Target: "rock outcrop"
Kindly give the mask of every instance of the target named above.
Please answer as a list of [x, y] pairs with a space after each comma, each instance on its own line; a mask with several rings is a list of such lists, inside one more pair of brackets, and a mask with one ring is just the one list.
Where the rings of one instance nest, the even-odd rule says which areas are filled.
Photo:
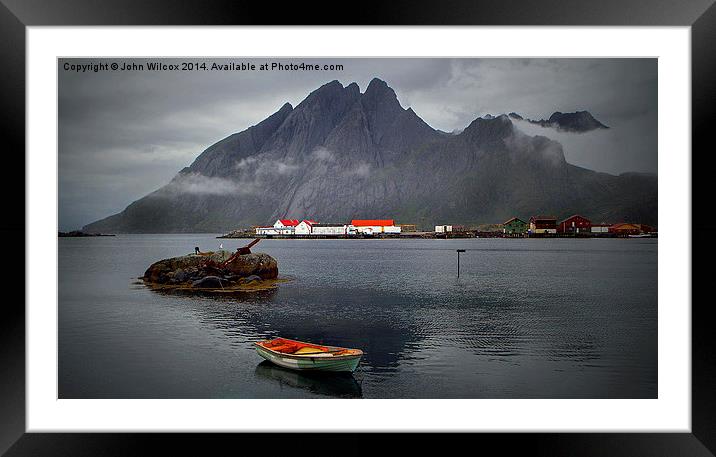
[[222, 289], [234, 289], [251, 284], [255, 286], [265, 281], [275, 280], [278, 276], [278, 265], [277, 260], [265, 253], [253, 253], [241, 255], [223, 250], [219, 251], [188, 255], [161, 260], [151, 265], [141, 278], [147, 284], [157, 286], [166, 286], [187, 289], [205, 290]]

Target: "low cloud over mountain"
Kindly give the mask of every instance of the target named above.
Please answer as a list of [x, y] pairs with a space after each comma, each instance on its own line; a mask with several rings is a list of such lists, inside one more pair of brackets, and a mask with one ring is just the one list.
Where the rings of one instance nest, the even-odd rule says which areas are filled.
[[598, 129], [608, 129], [608, 127], [597, 120], [587, 111], [578, 111], [571, 113], [554, 112], [547, 120], [543, 119], [537, 121], [524, 118], [520, 115], [514, 112], [509, 114], [510, 117], [517, 120], [524, 121], [544, 127], [553, 128], [559, 131], [582, 133]]

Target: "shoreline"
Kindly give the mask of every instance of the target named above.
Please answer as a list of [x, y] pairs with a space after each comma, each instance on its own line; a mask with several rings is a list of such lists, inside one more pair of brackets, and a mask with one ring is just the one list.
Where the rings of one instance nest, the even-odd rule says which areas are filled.
[[62, 231], [58, 232], [58, 237], [62, 238], [79, 237], [110, 237], [117, 236], [114, 234], [92, 233], [88, 233], [80, 231], [60, 232]]
[[402, 239], [406, 240], [425, 239], [434, 239], [438, 240], [453, 239], [482, 238], [527, 239], [543, 239], [566, 238], [572, 239], [617, 238], [647, 239], [654, 238], [659, 238], [657, 234], [634, 235], [606, 233], [590, 234], [541, 234], [507, 235], [500, 233], [472, 233], [468, 232], [448, 235], [444, 234], [437, 234], [429, 232], [423, 233], [418, 232], [412, 233], [408, 232], [397, 235], [393, 234], [371, 235], [286, 235], [226, 234], [215, 237], [219, 239], [299, 239], [320, 239], [367, 240]]

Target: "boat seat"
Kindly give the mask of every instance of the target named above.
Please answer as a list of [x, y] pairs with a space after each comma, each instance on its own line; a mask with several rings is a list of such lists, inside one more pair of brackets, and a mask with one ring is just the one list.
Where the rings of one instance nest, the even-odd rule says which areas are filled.
[[317, 354], [326, 352], [329, 351], [325, 348], [306, 346], [304, 346], [295, 351], [295, 354]]

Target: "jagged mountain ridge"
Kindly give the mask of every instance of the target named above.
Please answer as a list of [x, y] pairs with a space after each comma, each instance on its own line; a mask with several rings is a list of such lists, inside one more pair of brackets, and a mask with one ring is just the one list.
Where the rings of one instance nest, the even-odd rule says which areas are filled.
[[537, 120], [528, 119], [514, 112], [509, 113], [509, 117], [518, 120], [523, 120], [533, 124], [539, 125], [546, 128], [553, 128], [557, 130], [575, 133], [583, 133], [599, 129], [608, 129], [610, 128], [599, 121], [588, 111], [578, 111], [571, 113], [564, 113], [557, 111], [552, 114], [547, 120], [543, 119]]
[[294, 108], [288, 103], [262, 122], [218, 142], [203, 151], [191, 165], [183, 169], [169, 184], [129, 205], [123, 212], [85, 226], [85, 231], [110, 233], [221, 232], [243, 226], [267, 224], [280, 217], [339, 221], [354, 218], [394, 217], [399, 223], [414, 223], [426, 227], [440, 223], [468, 224], [503, 221], [514, 215], [525, 217], [538, 213], [553, 213], [560, 216], [579, 212], [597, 221], [630, 219], [656, 224], [656, 176], [635, 175], [612, 176], [567, 164], [560, 144], [541, 136], [527, 136], [516, 128], [507, 115], [477, 119], [458, 134], [449, 135], [431, 128], [411, 109], [402, 108], [394, 91], [383, 81], [374, 78], [362, 94], [355, 82], [344, 87], [336, 80], [319, 87]]

